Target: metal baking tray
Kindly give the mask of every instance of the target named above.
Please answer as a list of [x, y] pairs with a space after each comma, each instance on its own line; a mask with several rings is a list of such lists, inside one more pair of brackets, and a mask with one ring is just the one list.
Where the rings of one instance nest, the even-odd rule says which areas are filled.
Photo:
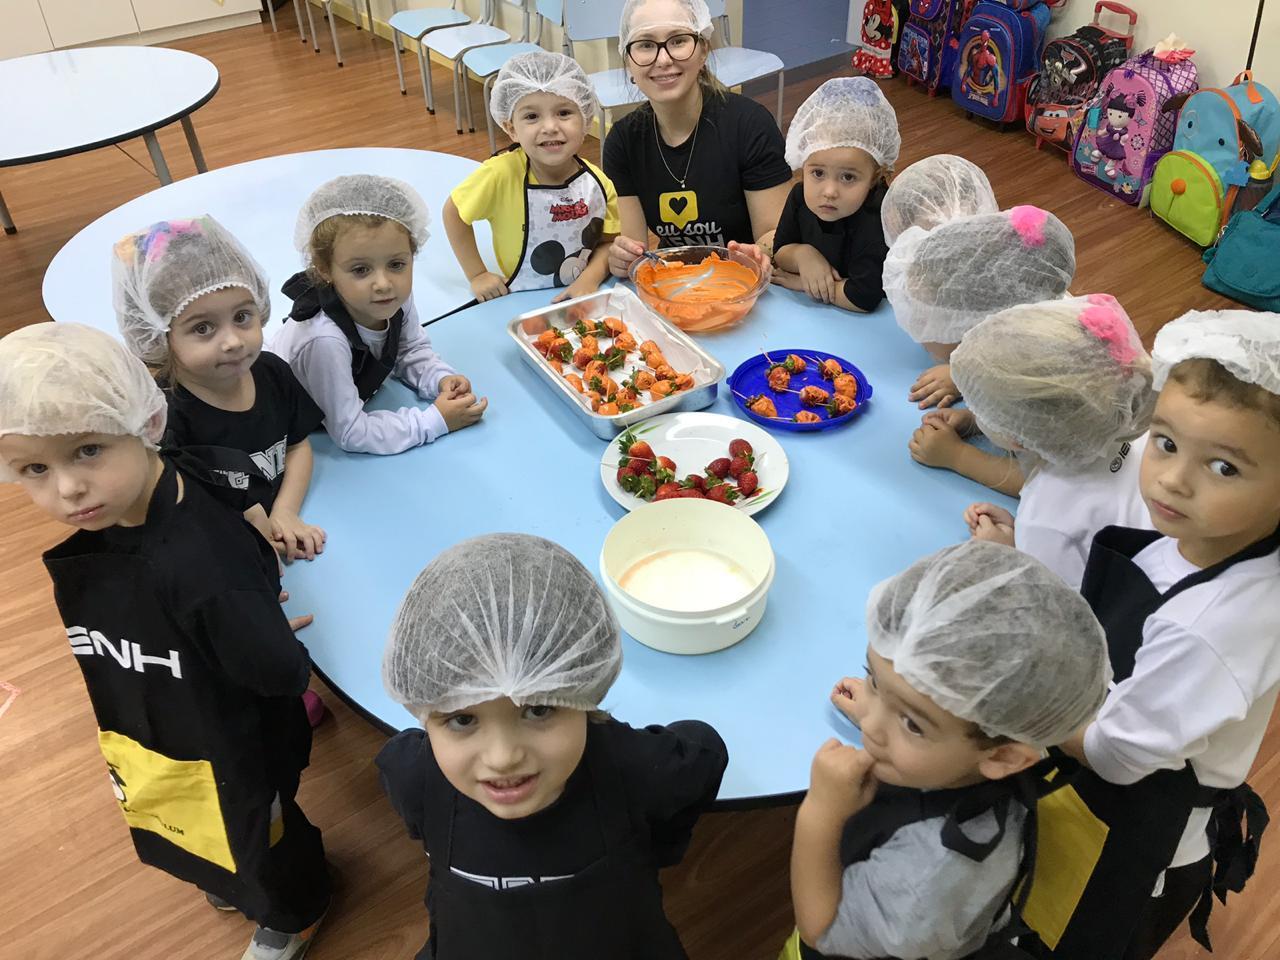
[[[725, 377], [725, 367], [686, 335], [646, 307], [629, 287], [616, 286], [586, 296], [566, 301], [520, 315], [509, 324], [508, 331], [526, 361], [597, 438], [611, 440], [628, 427], [660, 414], [703, 409], [715, 401], [720, 381]], [[614, 416], [603, 416], [592, 411], [589, 400], [553, 369], [532, 345], [537, 336], [551, 327], [570, 328], [579, 320], [598, 320], [611, 316], [620, 317], [639, 342], [651, 339], [656, 342], [676, 371], [691, 373], [694, 377], [694, 387]], [[644, 364], [634, 354], [614, 377], [619, 380]], [[571, 334], [569, 339], [577, 346], [577, 337]]]

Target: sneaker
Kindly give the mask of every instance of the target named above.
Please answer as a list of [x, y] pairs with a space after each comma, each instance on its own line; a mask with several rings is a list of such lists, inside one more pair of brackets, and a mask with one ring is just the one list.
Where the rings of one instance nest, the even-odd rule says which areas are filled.
[[298, 960], [303, 957], [310, 946], [321, 921], [319, 921], [300, 933], [289, 934], [258, 926], [241, 960]]
[[235, 906], [229, 902], [211, 893], [205, 892], [206, 901], [217, 910], [227, 912], [233, 912], [237, 910]]
[[302, 698], [308, 720], [312, 728], [318, 727], [326, 714], [326, 707], [321, 697], [312, 690], [307, 690], [302, 694]]

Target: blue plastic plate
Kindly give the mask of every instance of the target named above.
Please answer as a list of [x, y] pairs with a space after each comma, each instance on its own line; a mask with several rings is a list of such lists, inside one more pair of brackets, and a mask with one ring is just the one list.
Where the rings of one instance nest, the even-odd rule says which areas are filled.
[[[768, 359], [762, 352], [740, 364], [727, 381], [734, 401], [747, 418], [769, 429], [796, 432], [819, 431], [845, 425], [860, 415], [873, 396], [873, 388], [859, 369], [844, 358], [817, 350], [798, 348], [781, 348], [768, 350]], [[854, 376], [858, 385], [857, 407], [849, 413], [831, 419], [823, 408], [813, 410], [824, 419], [815, 423], [800, 423], [791, 419], [799, 410], [806, 409], [797, 393], [775, 393], [767, 383], [769, 368], [794, 353], [809, 362], [804, 373], [792, 374], [790, 389], [797, 390], [814, 384], [832, 393], [831, 381], [824, 380], [815, 361], [835, 359], [846, 372]], [[747, 399], [762, 393], [773, 400], [781, 419], [772, 419], [758, 415], [747, 408]]]

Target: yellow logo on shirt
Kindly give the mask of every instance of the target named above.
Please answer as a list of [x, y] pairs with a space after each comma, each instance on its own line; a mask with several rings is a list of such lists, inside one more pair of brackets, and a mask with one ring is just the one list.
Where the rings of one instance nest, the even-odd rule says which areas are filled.
[[697, 196], [695, 192], [686, 190], [659, 194], [659, 213], [663, 222], [672, 224], [678, 229], [682, 229], [689, 223], [697, 219], [698, 215], [698, 207]]

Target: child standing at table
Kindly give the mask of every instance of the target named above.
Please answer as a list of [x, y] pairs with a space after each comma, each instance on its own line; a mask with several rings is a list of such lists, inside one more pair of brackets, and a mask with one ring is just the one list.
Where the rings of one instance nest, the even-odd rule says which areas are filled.
[[[299, 214], [294, 241], [309, 267], [285, 283], [283, 291], [295, 304], [271, 350], [288, 360], [298, 379], [323, 411], [325, 429], [341, 450], [393, 455], [479, 422], [488, 400], [476, 400], [469, 380], [456, 372], [435, 353], [422, 327], [412, 301], [413, 259], [427, 239], [428, 208], [413, 187], [394, 178], [351, 174], [326, 182], [309, 197]], [[403, 407], [397, 410], [365, 410], [364, 405], [392, 374], [433, 405]]]
[[564, 960], [679, 960], [686, 955], [663, 909], [658, 870], [681, 860], [698, 816], [716, 796], [727, 761], [726, 747], [711, 726], [693, 720], [635, 730], [598, 710], [621, 667], [620, 628], [593, 576], [562, 547], [537, 537], [495, 533], [458, 543], [435, 558], [411, 585], [392, 626], [382, 665], [385, 686], [423, 725], [392, 738], [376, 760], [391, 803], [431, 858], [427, 896], [431, 932], [419, 960], [513, 960], [530, 957]]
[[[1151, 388], [1150, 360], [1127, 314], [1113, 296], [1093, 295], [1014, 307], [987, 318], [968, 332], [951, 357], [952, 375], [966, 398], [967, 409], [952, 408], [928, 414], [920, 431], [929, 433], [930, 465], [945, 467], [985, 483], [1018, 466], [1025, 475], [1016, 519], [1005, 509], [985, 502], [970, 506], [964, 515], [973, 536], [1013, 545], [1037, 557], [1074, 587], [1079, 587], [1094, 534], [1108, 525], [1149, 526], [1137, 479], [1155, 395]], [[961, 438], [979, 432], [1018, 459], [984, 453]]]
[[892, 246], [903, 232], [913, 226], [928, 230], [961, 217], [999, 213], [999, 208], [989, 181], [980, 167], [961, 157], [947, 154], [938, 154], [917, 161], [895, 176], [889, 185], [881, 205], [881, 216], [886, 244]]
[[166, 400], [144, 365], [108, 334], [75, 324], [45, 323], [24, 328], [0, 339], [0, 479], [19, 482], [39, 509], [77, 531], [44, 555], [58, 608], [99, 725], [98, 740], [115, 794], [141, 860], [202, 889], [215, 908], [240, 911], [258, 925], [243, 960], [295, 960], [306, 951], [329, 904], [331, 887], [321, 837], [294, 800], [301, 772], [308, 764], [312, 735], [300, 697], [309, 682], [310, 659], [292, 632], [311, 618], [289, 622], [279, 606], [278, 560], [268, 544], [216, 498], [228, 488], [209, 488], [156, 452], [166, 419]]
[[1083, 598], [1035, 559], [1002, 545], [971, 541], [935, 553], [874, 588], [867, 603], [867, 679], [842, 679], [831, 698], [862, 731], [863, 750], [829, 739], [814, 757], [811, 784], [797, 814], [790, 875], [798, 930], [782, 953], [782, 960], [834, 957], [957, 960], [1000, 940], [1012, 902], [1016, 922], [1026, 896], [1017, 883], [1032, 872], [1036, 801], [1057, 761], [1041, 759], [1045, 746], [1058, 742], [1101, 705], [1110, 673], [1103, 633]]
[[247, 517], [265, 533], [285, 559], [314, 558], [324, 547], [325, 531], [302, 521], [299, 514], [311, 477], [312, 453], [308, 435], [321, 424], [322, 413], [282, 359], [262, 349], [262, 331], [271, 311], [268, 279], [243, 245], [211, 216], [193, 219], [162, 221], [117, 242], [113, 262], [113, 302], [122, 336], [133, 354], [155, 368], [169, 404], [166, 444], [177, 447], [214, 446], [244, 451], [270, 484], [267, 501], [250, 509]]
[[[450, 193], [442, 215], [450, 242], [477, 299], [482, 302], [518, 290], [562, 288], [552, 302], [590, 294], [609, 275], [608, 250], [620, 228], [615, 187], [598, 167], [577, 156], [597, 103], [592, 83], [575, 60], [561, 54], [538, 51], [515, 56], [500, 69], [490, 99], [490, 114], [516, 144], [488, 160]], [[472, 224], [482, 219], [491, 222], [494, 251], [503, 274], [489, 272], [478, 252]]]
[[901, 141], [894, 110], [876, 84], [866, 77], [828, 79], [800, 106], [787, 133], [786, 160], [793, 169], [802, 169], [802, 181], [792, 188], [780, 218], [774, 240], [776, 270], [772, 281], [786, 287], [807, 293], [814, 300], [857, 312], [872, 312], [884, 297], [882, 274], [887, 248], [880, 216], [886, 185], [898, 156]]
[[895, 240], [885, 261], [884, 286], [897, 322], [914, 340], [923, 345], [940, 364], [925, 372], [912, 387], [910, 398], [919, 401], [920, 408], [949, 405], [960, 397], [945, 362], [967, 331], [984, 318], [1012, 306], [1065, 297], [1076, 269], [1074, 237], [1056, 216], [1033, 206], [1020, 206], [1005, 212], [961, 217], [930, 228], [911, 226]]

